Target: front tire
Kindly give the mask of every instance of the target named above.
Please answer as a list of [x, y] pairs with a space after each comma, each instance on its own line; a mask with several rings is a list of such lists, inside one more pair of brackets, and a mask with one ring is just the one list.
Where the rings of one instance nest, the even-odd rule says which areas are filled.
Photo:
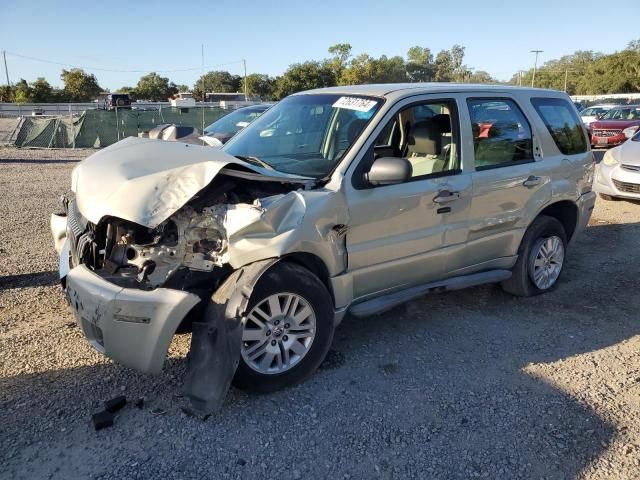
[[532, 223], [526, 231], [518, 251], [518, 259], [512, 270], [512, 277], [502, 283], [502, 288], [511, 295], [526, 297], [540, 294], [551, 290], [555, 287], [563, 269], [567, 243], [566, 233], [561, 223], [556, 218], [540, 215]]
[[333, 315], [333, 303], [330, 295], [323, 283], [313, 273], [297, 264], [282, 262], [270, 269], [261, 277], [253, 291], [249, 302], [247, 319], [244, 325], [240, 361], [233, 382], [236, 387], [260, 393], [272, 392], [303, 381], [313, 373], [324, 359], [332, 342], [334, 330]]

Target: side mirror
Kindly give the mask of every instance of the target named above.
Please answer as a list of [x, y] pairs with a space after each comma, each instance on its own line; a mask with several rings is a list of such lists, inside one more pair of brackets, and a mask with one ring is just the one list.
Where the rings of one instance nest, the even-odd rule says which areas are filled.
[[365, 179], [369, 185], [388, 185], [402, 183], [410, 179], [412, 175], [412, 164], [406, 158], [388, 157], [382, 157], [375, 160], [368, 173], [365, 173]]
[[595, 118], [596, 120], [600, 120], [602, 116], [600, 113], [596, 113]]

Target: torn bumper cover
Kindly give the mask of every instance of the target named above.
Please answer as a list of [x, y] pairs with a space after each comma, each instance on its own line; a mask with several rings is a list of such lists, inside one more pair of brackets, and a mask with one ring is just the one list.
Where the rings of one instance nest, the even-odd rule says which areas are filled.
[[212, 412], [221, 408], [239, 362], [242, 338], [242, 332], [252, 291], [262, 274], [278, 260], [270, 259], [254, 263], [233, 272], [213, 295], [204, 315], [202, 322], [194, 322], [188, 370], [183, 387], [184, 394], [188, 397], [194, 410], [204, 413]]
[[79, 265], [69, 271], [66, 277], [66, 295], [82, 330], [92, 346], [115, 361], [129, 367], [148, 373], [159, 373], [162, 369], [171, 340], [178, 326], [191, 309], [200, 302], [200, 297], [191, 293], [171, 289], [159, 288], [151, 291], [123, 288], [106, 281], [83, 265]]

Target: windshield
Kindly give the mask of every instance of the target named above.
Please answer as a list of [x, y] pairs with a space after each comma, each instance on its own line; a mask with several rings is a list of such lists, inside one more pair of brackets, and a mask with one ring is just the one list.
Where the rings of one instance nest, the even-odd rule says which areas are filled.
[[235, 133], [245, 127], [254, 120], [264, 113], [267, 107], [263, 108], [244, 108], [228, 114], [214, 122], [204, 129], [205, 134], [224, 133]]
[[608, 111], [602, 118], [604, 120], [632, 120], [640, 118], [640, 108], [616, 108]]
[[276, 170], [297, 175], [320, 178], [329, 174], [345, 155], [383, 102], [379, 99], [331, 94], [302, 94], [288, 97], [269, 110], [225, 145], [223, 149], [229, 154], [243, 158], [254, 157], [270, 165]]

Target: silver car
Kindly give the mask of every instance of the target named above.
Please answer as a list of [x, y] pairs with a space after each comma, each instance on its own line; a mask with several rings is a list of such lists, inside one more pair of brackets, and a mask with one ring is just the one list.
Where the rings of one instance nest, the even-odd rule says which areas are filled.
[[620, 145], [606, 152], [602, 160], [596, 167], [596, 175], [594, 185], [594, 189], [604, 200], [611, 200], [615, 198], [622, 198], [640, 200], [640, 130], [622, 145]]
[[89, 157], [75, 168], [64, 214], [51, 216], [52, 231], [60, 257], [60, 275], [69, 302], [86, 337], [94, 347], [119, 363], [147, 372], [160, 372], [172, 337], [178, 331], [193, 331], [185, 391], [196, 410], [209, 411], [219, 407], [230, 384], [256, 391], [272, 391], [304, 380], [320, 365], [330, 347], [335, 328], [347, 312], [360, 317], [372, 316], [420, 295], [498, 281], [506, 291], [523, 297], [553, 290], [561, 274], [568, 245], [587, 224], [594, 205], [592, 157], [586, 131], [566, 94], [547, 90], [438, 83], [336, 87], [299, 93], [284, 99], [232, 138], [222, 149], [130, 137]]

